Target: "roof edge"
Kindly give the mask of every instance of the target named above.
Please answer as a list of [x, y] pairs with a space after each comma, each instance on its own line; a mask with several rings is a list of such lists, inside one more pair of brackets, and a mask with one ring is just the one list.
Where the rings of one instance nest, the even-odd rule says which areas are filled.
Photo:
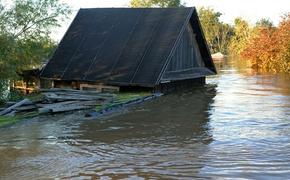
[[165, 63], [160, 73], [159, 74], [157, 81], [156, 80], [155, 85], [158, 85], [161, 81], [163, 75], [165, 71], [167, 66], [168, 66], [169, 62], [173, 55], [182, 36], [182, 35], [184, 32], [186, 28], [186, 25], [190, 22], [191, 16], [192, 16], [194, 11], [196, 11], [196, 8], [194, 7], [190, 7], [186, 9], [190, 9], [190, 10], [182, 27], [176, 40], [175, 41], [175, 42], [172, 48], [170, 53], [167, 58]]
[[65, 36], [67, 36], [68, 33], [71, 27], [76, 20], [76, 18], [80, 12], [80, 11], [79, 9], [73, 20], [69, 26], [66, 30], [63, 36], [60, 41], [57, 45], [57, 46], [53, 52], [50, 56], [48, 61], [47, 63], [42, 69], [40, 73], [40, 78], [44, 78], [42, 76], [45, 69], [50, 62], [52, 58], [55, 54], [59, 48], [62, 43], [63, 45], [63, 43]]
[[[202, 58], [205, 58], [204, 61], [206, 63], [206, 67], [212, 71], [216, 74], [217, 74], [217, 71], [212, 58], [210, 50], [208, 46], [204, 32], [199, 18], [196, 9], [195, 9], [193, 13], [193, 15], [191, 19], [190, 18], [190, 23], [195, 24], [193, 21], [197, 21], [195, 22], [199, 25], [197, 26], [193, 26], [192, 24], [193, 28], [194, 28], [199, 32], [201, 39], [200, 38], [201, 43], [206, 47], [203, 48], [205, 48], [207, 53], [205, 55], [207, 56]], [[198, 39], [197, 41], [199, 41]]]

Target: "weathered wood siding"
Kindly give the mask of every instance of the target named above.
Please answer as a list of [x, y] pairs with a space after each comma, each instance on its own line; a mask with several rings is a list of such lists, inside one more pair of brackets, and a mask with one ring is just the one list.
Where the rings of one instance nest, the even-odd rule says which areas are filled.
[[204, 64], [201, 57], [199, 48], [196, 39], [195, 35], [190, 24], [189, 23], [186, 30], [183, 34], [182, 38], [181, 38], [178, 46], [177, 47], [176, 51], [171, 60], [168, 66], [166, 71], [175, 71], [192, 68], [195, 67], [204, 67]]
[[193, 30], [191, 24], [189, 23], [181, 38], [179, 43], [178, 44], [174, 54], [167, 67], [161, 81], [163, 83], [170, 81], [182, 80], [196, 78], [204, 77], [208, 75], [213, 73], [207, 68], [206, 68], [200, 52], [199, 46], [196, 39], [196, 35]]

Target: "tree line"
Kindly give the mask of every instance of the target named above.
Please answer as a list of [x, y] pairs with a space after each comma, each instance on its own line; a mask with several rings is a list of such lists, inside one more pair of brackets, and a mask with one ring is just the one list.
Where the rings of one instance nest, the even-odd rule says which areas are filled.
[[[285, 72], [290, 73], [290, 12], [282, 17], [278, 27], [275, 27], [269, 19], [261, 19], [252, 27], [249, 22], [240, 17], [235, 18], [233, 25], [225, 23], [220, 20], [222, 13], [214, 10], [214, 9], [206, 7], [200, 7], [198, 11], [199, 18], [211, 53], [221, 52], [221, 53], [232, 56], [239, 56], [239, 59], [245, 59], [250, 60], [252, 67], [258, 70], [274, 72]], [[182, 4], [180, 0], [131, 0], [130, 3], [131, 7], [181, 7], [186, 5]]]

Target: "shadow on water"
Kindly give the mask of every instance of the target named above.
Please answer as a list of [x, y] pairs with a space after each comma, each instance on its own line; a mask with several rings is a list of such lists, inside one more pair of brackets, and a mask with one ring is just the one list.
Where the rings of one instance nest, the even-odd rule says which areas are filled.
[[[79, 173], [75, 177], [94, 177], [105, 176], [118, 178], [125, 177], [132, 177], [136, 176], [148, 178], [151, 177], [162, 178], [198, 177], [198, 172], [202, 168], [205, 161], [203, 154], [208, 151], [207, 147], [213, 140], [209, 123], [210, 107], [216, 94], [216, 85], [208, 85], [197, 88], [178, 92], [160, 98], [131, 109], [125, 114], [102, 120], [96, 120], [85, 121], [78, 127], [78, 131], [82, 131], [76, 139], [86, 139], [86, 146], [80, 145], [81, 152], [85, 152], [92, 153], [103, 160], [101, 164], [98, 158], [87, 164], [83, 173]], [[93, 170], [90, 174], [90, 169]]]
[[[209, 123], [209, 112], [210, 106], [216, 94], [216, 85], [206, 85], [193, 89], [189, 89], [173, 93], [162, 97], [156, 100], [148, 102], [145, 104], [132, 108], [125, 114], [116, 116], [110, 119], [85, 121], [78, 128], [85, 133], [80, 134], [85, 138], [89, 138], [95, 142], [113, 143], [115, 141], [124, 141], [132, 139], [137, 139], [139, 140], [143, 138], [150, 141], [156, 138], [165, 138], [164, 141], [168, 142], [169, 139], [181, 141], [196, 138], [197, 141], [201, 141], [205, 143], [209, 143], [212, 141]], [[96, 123], [95, 121], [100, 121], [100, 123]]]

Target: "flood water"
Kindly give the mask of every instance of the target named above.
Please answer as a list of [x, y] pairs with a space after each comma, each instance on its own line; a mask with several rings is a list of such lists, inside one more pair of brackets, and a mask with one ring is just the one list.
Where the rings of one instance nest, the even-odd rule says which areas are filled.
[[164, 96], [158, 99], [133, 108], [123, 110], [116, 114], [98, 119], [85, 119], [83, 113], [77, 113], [36, 118], [19, 123], [9, 127], [0, 129], [0, 179], [48, 179], [53, 178], [76, 179], [149, 179], [171, 179], [231, 179], [235, 178], [244, 179], [290, 179], [290, 75], [281, 75], [259, 74], [249, 69], [239, 67], [230, 62], [217, 64], [220, 73], [207, 79], [207, 85]]

